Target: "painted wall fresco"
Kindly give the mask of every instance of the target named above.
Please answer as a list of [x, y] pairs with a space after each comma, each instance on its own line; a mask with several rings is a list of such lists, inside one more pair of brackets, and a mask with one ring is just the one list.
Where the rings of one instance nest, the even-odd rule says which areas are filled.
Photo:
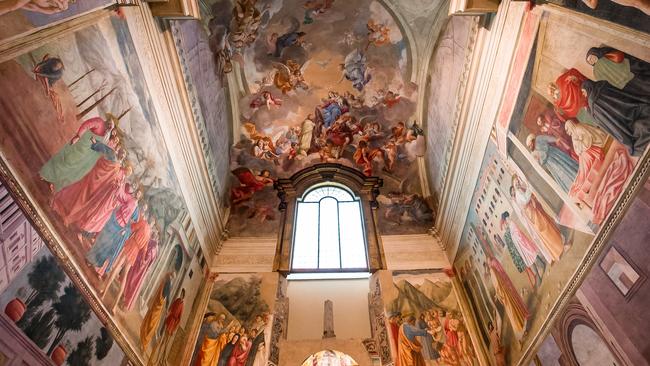
[[468, 60], [468, 43], [476, 21], [473, 17], [451, 17], [444, 28], [429, 63], [428, 85], [425, 97], [425, 104], [427, 149], [426, 156], [429, 184], [433, 196], [434, 206], [438, 205], [443, 187], [451, 150], [455, 136], [455, 122], [460, 82]]
[[227, 202], [229, 198], [230, 168], [229, 156], [232, 132], [232, 126], [225, 87], [217, 70], [217, 65], [210, 49], [208, 35], [199, 20], [170, 20], [171, 31], [175, 41], [176, 49], [184, 69], [186, 80], [186, 85], [192, 101], [195, 118], [208, 164], [208, 168], [217, 196], [224, 198], [223, 202]]
[[[645, 75], [650, 65], [636, 56], [650, 61], [648, 50], [624, 38], [615, 30], [584, 24], [569, 24], [559, 13], [539, 13], [527, 16], [515, 59], [522, 56], [529, 62], [514, 65], [512, 73], [523, 77], [519, 84], [512, 79], [508, 88], [516, 88], [515, 99], [504, 101], [496, 127], [486, 151], [454, 266], [459, 274], [479, 324], [482, 339], [489, 348], [493, 362], [499, 365], [515, 364], [543, 323], [566, 283], [590, 246], [594, 236], [625, 188], [639, 158], [644, 152], [650, 125], [650, 93]], [[509, 118], [502, 119], [507, 106], [513, 106]], [[561, 36], [555, 29], [564, 28]]]
[[115, 3], [113, 0], [86, 0], [82, 1], [72, 0], [67, 0], [45, 1], [41, 0], [31, 1], [17, 1], [5, 0], [0, 3], [0, 42], [8, 41], [34, 32], [39, 30], [105, 7]]
[[[0, 205], [3, 209], [0, 215], [0, 309], [4, 309], [1, 316], [20, 329], [22, 335], [36, 345], [42, 354], [53, 360], [58, 364], [77, 365], [116, 365], [121, 363], [124, 355], [107, 330], [92, 311], [84, 298], [45, 246], [43, 241], [0, 181]], [[8, 329], [0, 327], [1, 338], [7, 341], [11, 336]]]
[[202, 270], [198, 262], [199, 246], [166, 148], [139, 61], [125, 20], [114, 16], [0, 65], [0, 88], [14, 91], [0, 96], [0, 109], [4, 117], [0, 129], [0, 148], [3, 158], [57, 234], [73, 262], [134, 348], [138, 348], [143, 359], [167, 357], [165, 353], [183, 346], [181, 337], [189, 315], [183, 309], [191, 306], [201, 279]]
[[433, 271], [417, 271], [403, 272], [393, 271], [391, 284], [382, 284], [382, 292], [388, 320], [387, 325], [394, 360], [400, 365], [406, 366], [419, 365], [479, 365], [475, 354], [464, 319], [460, 311], [457, 298], [450, 279], [445, 273]]
[[278, 275], [274, 273], [259, 273], [261, 274], [225, 275], [220, 275], [212, 290], [193, 356], [192, 365], [266, 365], [268, 360], [271, 347], [271, 333], [273, 321], [273, 306], [279, 281]]
[[595, 17], [625, 26], [643, 32], [650, 33], [650, 23], [647, 22], [650, 15], [650, 2], [643, 0], [636, 1], [606, 0], [547, 0], [543, 2], [551, 3]]
[[432, 212], [421, 196], [416, 158], [424, 154], [424, 138], [422, 129], [411, 118], [415, 110], [415, 86], [410, 81], [407, 43], [388, 11], [379, 2], [367, 0], [350, 2], [278, 0], [272, 1], [219, 1], [206, 2], [204, 24], [210, 33], [209, 43], [217, 61], [217, 69], [225, 74], [233, 71], [233, 65], [237, 65], [246, 94], [239, 100], [240, 140], [236, 141], [231, 152], [231, 205], [230, 236], [266, 236], [275, 234], [278, 226], [277, 197], [272, 188], [274, 179], [290, 176], [301, 169], [320, 162], [336, 162], [359, 169], [368, 175], [378, 175], [384, 178], [379, 215], [383, 233], [424, 232], [431, 224]]

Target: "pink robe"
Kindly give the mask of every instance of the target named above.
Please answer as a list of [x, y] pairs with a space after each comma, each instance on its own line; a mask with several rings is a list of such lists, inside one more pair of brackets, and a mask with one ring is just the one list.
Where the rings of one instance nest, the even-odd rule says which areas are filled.
[[246, 341], [246, 350], [241, 346], [241, 342], [237, 344], [234, 348], [228, 361], [227, 366], [245, 366], [249, 354], [251, 349], [252, 343], [251, 341]]
[[593, 223], [599, 225], [603, 222], [611, 210], [622, 191], [627, 180], [634, 170], [634, 164], [627, 150], [622, 147], [615, 152], [615, 156], [604, 175], [595, 196], [593, 211]]
[[576, 197], [580, 199], [583, 194], [587, 194], [591, 191], [590, 173], [594, 170], [598, 171], [604, 158], [603, 148], [593, 145], [579, 156], [579, 167], [577, 176], [569, 191], [569, 196]]
[[133, 306], [142, 286], [145, 276], [149, 268], [157, 256], [158, 252], [158, 242], [155, 240], [150, 240], [147, 248], [139, 253], [135, 263], [128, 274], [123, 297], [123, 301], [125, 310], [130, 311], [133, 307]]
[[523, 232], [519, 228], [511, 219], [508, 223], [508, 227], [510, 231], [512, 239], [522, 259], [527, 267], [531, 267], [536, 261], [537, 256], [539, 252], [539, 249], [533, 241]]
[[59, 214], [66, 225], [75, 224], [79, 229], [92, 233], [101, 231], [118, 204], [118, 197], [124, 188], [125, 174], [120, 162], [112, 161], [103, 157], [97, 161], [95, 166], [82, 180], [64, 188], [55, 194], [52, 204], [53, 210]]

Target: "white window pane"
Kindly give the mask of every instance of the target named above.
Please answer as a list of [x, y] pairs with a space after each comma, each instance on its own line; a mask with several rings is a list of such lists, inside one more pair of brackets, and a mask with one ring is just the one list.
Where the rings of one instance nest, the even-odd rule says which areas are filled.
[[352, 195], [347, 191], [343, 189], [338, 187], [329, 186], [325, 186], [314, 189], [304, 196], [303, 202], [316, 202], [320, 201], [323, 197], [332, 197], [340, 201], [352, 201], [353, 199]]
[[340, 230], [341, 240], [341, 246], [342, 268], [367, 268], [367, 262], [362, 225], [359, 202], [340, 202], [339, 207]]
[[298, 206], [296, 218], [292, 268], [300, 269], [314, 269], [318, 268], [318, 225], [319, 203], [299, 203]]
[[323, 269], [340, 268], [340, 263], [338, 223], [337, 201], [334, 198], [328, 197], [320, 200], [320, 233], [319, 268]]

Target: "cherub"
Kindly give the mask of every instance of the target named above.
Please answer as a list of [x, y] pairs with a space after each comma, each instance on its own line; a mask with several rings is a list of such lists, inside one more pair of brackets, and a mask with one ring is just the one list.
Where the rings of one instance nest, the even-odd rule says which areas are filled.
[[322, 14], [332, 7], [334, 0], [307, 0], [303, 6], [306, 10], [305, 9], [305, 14], [303, 22], [305, 24], [310, 24], [315, 20], [311, 17], [317, 15]]
[[255, 97], [253, 99], [250, 103], [250, 109], [256, 110], [262, 106], [266, 105], [267, 109], [270, 110], [272, 106], [278, 107], [282, 105], [282, 99], [273, 96], [271, 92], [267, 91], [263, 91]]
[[299, 88], [306, 91], [309, 87], [304, 78], [303, 73], [306, 68], [308, 63], [301, 65], [290, 59], [283, 63], [275, 63], [274, 66], [276, 69], [273, 80], [275, 86], [285, 94], [292, 90]]
[[390, 42], [390, 35], [389, 37], [390, 30], [387, 26], [383, 24], [377, 23], [372, 19], [370, 19], [367, 24], [368, 34], [368, 44], [366, 47], [366, 49], [372, 44], [376, 46], [381, 46], [386, 44]]

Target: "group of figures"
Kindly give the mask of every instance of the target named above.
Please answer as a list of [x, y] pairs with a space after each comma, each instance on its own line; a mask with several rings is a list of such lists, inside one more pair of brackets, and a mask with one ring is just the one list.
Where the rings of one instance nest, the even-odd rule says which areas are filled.
[[[372, 1], [365, 1], [357, 6], [331, 1], [302, 1], [286, 0], [279, 4], [268, 2], [246, 2], [254, 8], [249, 13], [264, 14], [256, 30], [259, 36], [238, 50], [242, 67], [251, 92], [242, 99], [239, 110], [242, 120], [241, 139], [233, 146], [231, 164], [233, 176], [230, 198], [234, 208], [231, 222], [252, 220], [269, 230], [255, 228], [257, 234], [271, 233], [271, 227], [276, 218], [277, 199], [271, 189], [275, 179], [286, 177], [313, 164], [334, 162], [356, 168], [368, 176], [377, 175], [386, 178], [380, 201], [383, 207], [379, 215], [393, 227], [421, 231], [431, 222], [432, 212], [421, 195], [415, 160], [425, 149], [423, 131], [416, 122], [409, 122], [415, 110], [413, 85], [403, 80], [403, 72], [399, 67], [406, 57], [402, 37], [393, 19], [382, 6]], [[232, 28], [232, 14], [223, 12], [224, 1], [217, 1], [212, 6], [209, 23], [213, 40], [221, 27]], [[231, 235], [245, 235], [247, 229], [230, 227]], [[241, 7], [241, 0], [234, 8]], [[300, 21], [304, 10], [304, 21]]]
[[[576, 14], [542, 14], [526, 18], [527, 29], [520, 37], [517, 55], [527, 57], [529, 62], [517, 66], [513, 71], [523, 79], [509, 84], [515, 98], [505, 102], [496, 124], [496, 138], [489, 141], [454, 264], [477, 319], [482, 340], [490, 350], [492, 361], [499, 366], [516, 363], [532, 341], [531, 335], [539, 330], [562, 291], [563, 286], [576, 270], [576, 258], [583, 258], [599, 229], [605, 223], [619, 198], [625, 190], [638, 162], [645, 158], [650, 137], [650, 63], [634, 55], [634, 42], [626, 44], [617, 32], [588, 34], [571, 25], [561, 37], [550, 29]], [[597, 32], [600, 22], [583, 17]], [[624, 51], [610, 46], [619, 45]], [[551, 50], [550, 44], [559, 45]]]
[[226, 324], [226, 315], [210, 312], [205, 314], [199, 337], [194, 365], [199, 366], [266, 366], [265, 338], [264, 333], [268, 320], [264, 319], [268, 315], [258, 315], [248, 328], [243, 326], [234, 320]]
[[[637, 157], [643, 154], [650, 140], [650, 63], [610, 47], [598, 47], [589, 49], [585, 61], [592, 66], [594, 81], [588, 78], [574, 67], [558, 76], [556, 81], [548, 85], [548, 92], [553, 102], [554, 110], [548, 110], [537, 117], [538, 132], [528, 134], [526, 144], [536, 159], [550, 174], [556, 183], [579, 205], [585, 205], [593, 209], [593, 223], [600, 224], [606, 216], [632, 170]], [[616, 143], [612, 147], [611, 137], [626, 149], [616, 149]]]
[[188, 280], [189, 259], [197, 253], [197, 242], [188, 238], [184, 231], [192, 229], [166, 147], [157, 143], [160, 131], [139, 61], [130, 56], [134, 47], [126, 21], [116, 14], [97, 23], [1, 64], [4, 86], [12, 84], [23, 97], [17, 101], [14, 95], [6, 95], [2, 103], [5, 120], [1, 127], [4, 138], [1, 144], [2, 153], [42, 211], [77, 270], [82, 273], [92, 293], [120, 330], [129, 337], [129, 343], [141, 345], [135, 351], [141, 359], [155, 363], [178, 355], [169, 356], [185, 308], [185, 292], [193, 295], [202, 276], [195, 276], [191, 284]]
[[427, 365], [426, 361], [433, 361], [433, 365], [473, 366], [475, 358], [468, 332], [461, 315], [456, 311], [446, 312], [442, 310], [431, 309], [421, 313], [417, 316], [413, 315], [404, 316], [400, 313], [392, 314], [389, 318], [390, 333], [397, 348], [396, 365], [407, 366], [414, 366]]
[[227, 275], [221, 276], [226, 278], [215, 283], [210, 298], [194, 350], [192, 362], [193, 366], [261, 366], [266, 365], [269, 351], [270, 333], [272, 317], [268, 304], [261, 294], [265, 291], [264, 286], [269, 286], [277, 288], [278, 276], [268, 273], [257, 275], [245, 275], [241, 276]]

